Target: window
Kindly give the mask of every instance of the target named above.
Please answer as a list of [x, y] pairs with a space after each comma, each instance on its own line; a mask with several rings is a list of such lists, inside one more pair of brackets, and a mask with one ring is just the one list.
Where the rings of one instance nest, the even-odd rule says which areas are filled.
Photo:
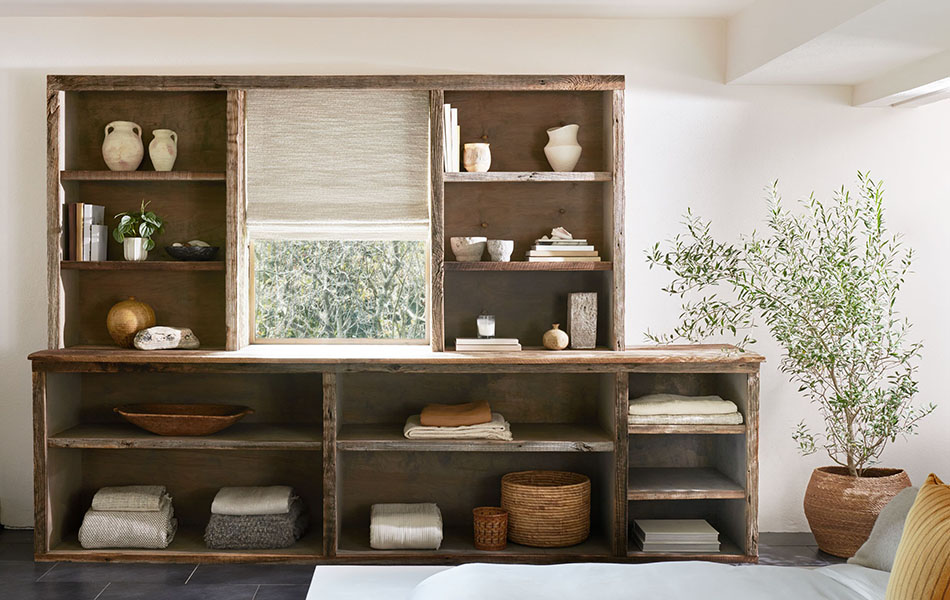
[[428, 163], [428, 93], [415, 91], [347, 90], [250, 90], [247, 95], [247, 226], [252, 245], [252, 341], [297, 340], [401, 341], [427, 342], [427, 248], [429, 212]]

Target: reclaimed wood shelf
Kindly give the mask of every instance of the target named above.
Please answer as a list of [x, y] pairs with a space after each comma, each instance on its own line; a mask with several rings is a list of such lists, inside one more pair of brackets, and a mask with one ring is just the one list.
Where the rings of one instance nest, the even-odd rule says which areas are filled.
[[444, 172], [444, 179], [445, 183], [458, 182], [608, 182], [613, 180], [612, 173], [608, 171], [568, 172], [523, 171], [489, 171], [487, 172]]
[[644, 434], [651, 434], [655, 435], [670, 434], [690, 435], [703, 434], [740, 435], [746, 433], [746, 425], [742, 424], [734, 425], [689, 425], [667, 424], [663, 425], [655, 424], [628, 424], [628, 433], [637, 435]]
[[257, 449], [322, 451], [322, 426], [315, 424], [260, 424], [238, 423], [220, 432], [207, 436], [164, 436], [154, 434], [127, 423], [110, 424], [82, 424], [48, 437], [48, 446], [60, 448], [139, 449], [185, 449], [220, 450]]
[[510, 441], [490, 440], [411, 440], [404, 437], [402, 424], [344, 425], [337, 437], [337, 448], [346, 451], [427, 451], [450, 452], [612, 452], [615, 446], [611, 435], [593, 426], [558, 424], [526, 424], [512, 423], [511, 428], [514, 440]]
[[702, 499], [745, 499], [745, 491], [742, 487], [714, 468], [654, 468], [633, 468], [629, 470], [627, 500], [679, 500]]
[[631, 533], [627, 556], [638, 562], [642, 561], [647, 562], [661, 560], [696, 560], [733, 563], [746, 562], [757, 562], [757, 556], [748, 554], [742, 551], [738, 545], [720, 533], [720, 551], [716, 553], [688, 553], [660, 552], [645, 552], [640, 550], [633, 535]]
[[104, 261], [61, 261], [61, 269], [68, 270], [97, 271], [225, 271], [225, 261], [164, 261], [160, 260], [150, 261], [131, 261], [108, 260]]
[[164, 171], [119, 171], [97, 170], [62, 170], [60, 176], [61, 181], [143, 181], [183, 182], [192, 181], [217, 181], [224, 182], [226, 178], [226, 172]]
[[518, 260], [506, 262], [484, 261], [471, 261], [467, 262], [457, 261], [445, 261], [444, 265], [445, 271], [610, 271], [613, 267], [612, 263], [608, 261], [535, 262]]

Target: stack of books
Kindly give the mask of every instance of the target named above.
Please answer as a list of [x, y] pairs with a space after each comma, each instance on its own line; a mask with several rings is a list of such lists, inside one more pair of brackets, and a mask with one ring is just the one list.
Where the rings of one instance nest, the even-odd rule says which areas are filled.
[[455, 350], [459, 352], [502, 352], [521, 351], [522, 347], [517, 338], [457, 338]]
[[71, 203], [66, 205], [65, 224], [63, 236], [64, 259], [74, 261], [103, 261], [107, 260], [108, 228], [104, 223], [104, 206], [80, 203]]
[[555, 239], [543, 238], [535, 241], [535, 245], [526, 254], [527, 262], [600, 262], [600, 257], [593, 245], [589, 245], [586, 239]]
[[444, 162], [444, 168], [445, 172], [459, 172], [461, 167], [460, 148], [460, 128], [458, 122], [458, 108], [451, 108], [451, 104], [446, 103], [444, 106], [444, 133], [443, 140]]
[[688, 553], [699, 554], [718, 553], [720, 549], [719, 534], [706, 520], [698, 519], [634, 519], [633, 533], [638, 545], [643, 552], [667, 553]]

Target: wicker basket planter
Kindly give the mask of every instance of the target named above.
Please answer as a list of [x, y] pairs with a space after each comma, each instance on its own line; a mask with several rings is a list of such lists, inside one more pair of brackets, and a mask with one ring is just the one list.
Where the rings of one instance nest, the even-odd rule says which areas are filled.
[[804, 511], [819, 548], [826, 553], [843, 558], [850, 558], [867, 539], [881, 509], [899, 492], [912, 484], [905, 471], [898, 469], [874, 468], [865, 470], [865, 476], [856, 478], [849, 475], [845, 467], [822, 467], [814, 470], [806, 490], [804, 501]]
[[580, 474], [558, 471], [525, 471], [506, 474], [502, 479], [501, 507], [508, 511], [508, 537], [512, 542], [532, 547], [565, 547], [580, 543], [588, 538], [590, 531], [590, 478]]
[[473, 510], [474, 536], [474, 546], [477, 550], [496, 551], [504, 550], [507, 544], [508, 520], [508, 512], [502, 508], [494, 507], [478, 507]]

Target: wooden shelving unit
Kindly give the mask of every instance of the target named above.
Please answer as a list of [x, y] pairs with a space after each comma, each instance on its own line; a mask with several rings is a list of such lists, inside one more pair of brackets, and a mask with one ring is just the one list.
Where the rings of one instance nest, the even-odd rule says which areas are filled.
[[[758, 355], [722, 346], [624, 348], [624, 259], [623, 78], [615, 76], [435, 76], [339, 77], [139, 77], [51, 76], [48, 81], [49, 349], [33, 354], [36, 559], [47, 561], [402, 563], [629, 561], [699, 558], [735, 562], [757, 560]], [[428, 90], [431, 194], [429, 325], [430, 345], [248, 345], [250, 306], [244, 155], [247, 90], [273, 88]], [[475, 551], [471, 537], [471, 508], [498, 504], [503, 474], [532, 468], [582, 472], [592, 480], [590, 539], [574, 547], [543, 549], [511, 545], [502, 552]], [[222, 486], [291, 484], [309, 508], [310, 530], [291, 549], [220, 551], [206, 549], [202, 537], [214, 493]], [[168, 486], [181, 528], [166, 550], [84, 550], [76, 533], [94, 492], [102, 486], [144, 483], [142, 478]], [[116, 213], [136, 208], [144, 198], [169, 223], [147, 262], [124, 263], [119, 245], [110, 242], [106, 263], [64, 261], [61, 245], [64, 205], [73, 201], [103, 204], [108, 224]], [[160, 437], [137, 429], [112, 412], [121, 403], [171, 401], [245, 404], [256, 410], [237, 425], [208, 437]], [[430, 403], [462, 402], [485, 399], [512, 424], [513, 441], [406, 440], [401, 433], [406, 418]], [[595, 245], [603, 263], [453, 262], [449, 238], [468, 235], [515, 240], [515, 258], [556, 225]], [[374, 502], [437, 502], [444, 516], [445, 540], [439, 551], [376, 551], [368, 547], [369, 511]], [[740, 426], [627, 426], [628, 398], [655, 392], [719, 394], [736, 402], [746, 421]], [[163, 126], [180, 132], [179, 156], [173, 172], [155, 173], [146, 158], [138, 172], [106, 172], [99, 152], [103, 126], [118, 115], [141, 124], [144, 131]], [[113, 347], [103, 325], [110, 305], [132, 295], [153, 305], [162, 324], [192, 327], [202, 343], [201, 350], [140, 352]], [[722, 532], [723, 551], [715, 555], [656, 555], [637, 552], [628, 531], [632, 518], [706, 518]], [[550, 352], [537, 348], [551, 323], [565, 321], [567, 293], [598, 292], [597, 349]], [[460, 109], [461, 141], [490, 141], [494, 170], [487, 173], [444, 173], [441, 140], [444, 102]], [[474, 335], [474, 315], [495, 313], [499, 335], [520, 338], [525, 351], [500, 354], [446, 352], [456, 338]], [[583, 154], [574, 173], [551, 173], [544, 156], [545, 128], [563, 123], [578, 123]], [[163, 245], [197, 238], [222, 248], [217, 262], [175, 262], [164, 255]]]

